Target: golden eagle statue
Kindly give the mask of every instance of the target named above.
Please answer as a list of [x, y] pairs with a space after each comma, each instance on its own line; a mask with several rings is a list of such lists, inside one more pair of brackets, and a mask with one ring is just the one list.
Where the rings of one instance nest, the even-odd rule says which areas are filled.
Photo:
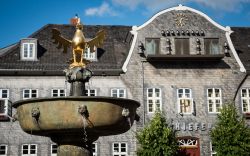
[[71, 46], [72, 46], [73, 52], [73, 61], [70, 65], [70, 68], [77, 67], [81, 67], [85, 68], [88, 62], [87, 60], [83, 58], [84, 54], [88, 47], [89, 49], [90, 47], [90, 52], [94, 52], [95, 50], [95, 48], [102, 46], [104, 39], [106, 34], [104, 30], [99, 31], [94, 38], [88, 41], [86, 40], [82, 31], [83, 30], [83, 26], [80, 22], [80, 17], [76, 25], [76, 31], [72, 40], [69, 40], [63, 37], [58, 29], [52, 29], [52, 39], [56, 40], [55, 41], [54, 43], [59, 45], [58, 46], [57, 48], [61, 48], [63, 45], [63, 52], [67, 52], [67, 49]]

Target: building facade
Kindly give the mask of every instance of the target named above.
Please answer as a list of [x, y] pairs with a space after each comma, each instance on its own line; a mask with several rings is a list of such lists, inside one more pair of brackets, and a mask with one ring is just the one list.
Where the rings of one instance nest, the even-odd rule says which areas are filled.
[[[93, 71], [94, 75], [87, 84], [87, 96], [109, 96], [134, 99], [140, 102], [141, 106], [137, 109], [140, 118], [127, 133], [115, 136], [101, 137], [93, 144], [94, 155], [104, 156], [109, 155], [125, 155], [129, 156], [136, 155], [137, 142], [134, 133], [148, 123], [157, 109], [161, 110], [178, 133], [179, 146], [186, 148], [186, 152], [198, 156], [208, 156], [217, 153], [213, 150], [209, 133], [216, 121], [216, 116], [223, 104], [235, 102], [239, 112], [248, 118], [250, 111], [250, 99], [249, 94], [250, 90], [248, 72], [249, 67], [248, 60], [249, 54], [250, 29], [223, 27], [201, 12], [182, 5], [164, 10], [158, 13], [142, 25], [137, 27], [119, 26], [85, 26], [84, 31], [87, 38], [92, 38], [101, 27], [107, 31], [107, 36], [102, 49], [98, 48], [96, 54], [87, 53], [85, 57], [92, 61], [88, 68]], [[65, 62], [70, 58], [70, 52], [65, 54], [55, 46], [51, 37], [52, 28], [58, 28], [66, 38], [72, 38], [74, 34], [74, 26], [68, 25], [58, 25], [48, 24], [27, 38], [15, 44], [0, 50], [0, 98], [2, 99], [0, 117], [1, 115], [0, 128], [0, 155], [42, 155], [55, 155], [56, 145], [49, 139], [44, 137], [29, 135], [23, 132], [17, 122], [12, 122], [8, 116], [12, 116], [15, 112], [8, 101], [14, 101], [32, 98], [62, 96], [69, 96], [69, 85], [65, 81], [63, 70], [68, 66]], [[247, 41], [242, 44], [242, 40]]]

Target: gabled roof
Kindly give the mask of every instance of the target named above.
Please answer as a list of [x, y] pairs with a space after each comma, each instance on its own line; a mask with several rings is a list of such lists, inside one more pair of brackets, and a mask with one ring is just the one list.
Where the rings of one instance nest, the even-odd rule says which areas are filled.
[[241, 61], [246, 69], [248, 75], [249, 73], [250, 75], [250, 27], [232, 27], [230, 28], [234, 31], [231, 35], [231, 39], [235, 48], [236, 51], [241, 60]]
[[[70, 65], [66, 63], [72, 56], [72, 51], [69, 49], [67, 53], [63, 53], [61, 49], [57, 49], [57, 45], [53, 43], [51, 30], [54, 28], [60, 30], [63, 36], [68, 39], [72, 39], [75, 32], [75, 26], [71, 25], [60, 25], [50, 24], [43, 27], [39, 30], [28, 37], [38, 39], [38, 50], [37, 54], [38, 58], [38, 61], [20, 61], [20, 44], [16, 44], [1, 50], [0, 61], [0, 75], [63, 75], [63, 70]], [[112, 26], [90, 25], [84, 25], [84, 34], [86, 38], [93, 38], [97, 32], [101, 29], [105, 29], [107, 33], [102, 49], [98, 49], [98, 61], [92, 63], [88, 65], [88, 68], [93, 71], [95, 75], [103, 74], [106, 75], [119, 75], [122, 71], [122, 66], [127, 56], [130, 47], [129, 43], [130, 39], [129, 39], [131, 27], [129, 26]]]

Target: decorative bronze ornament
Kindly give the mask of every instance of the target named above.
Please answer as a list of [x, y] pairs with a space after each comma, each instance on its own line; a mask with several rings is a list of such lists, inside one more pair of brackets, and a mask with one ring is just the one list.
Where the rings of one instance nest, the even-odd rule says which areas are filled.
[[176, 26], [181, 27], [185, 25], [188, 20], [188, 19], [184, 13], [178, 13], [175, 18], [174, 20], [177, 22], [175, 22]]

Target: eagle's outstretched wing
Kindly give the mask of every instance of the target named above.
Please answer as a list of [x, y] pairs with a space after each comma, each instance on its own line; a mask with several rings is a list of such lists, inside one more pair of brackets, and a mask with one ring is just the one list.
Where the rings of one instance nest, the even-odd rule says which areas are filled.
[[67, 51], [67, 47], [68, 49], [71, 45], [72, 41], [69, 40], [61, 36], [61, 34], [59, 30], [54, 28], [52, 30], [52, 39], [56, 40], [53, 42], [56, 44], [58, 44], [57, 48], [60, 49], [63, 45], [63, 52], [66, 53]]
[[101, 47], [104, 41], [105, 35], [106, 37], [106, 32], [104, 30], [100, 30], [96, 35], [96, 37], [91, 40], [87, 42], [88, 47], [90, 48], [90, 52], [94, 52], [94, 47]]

